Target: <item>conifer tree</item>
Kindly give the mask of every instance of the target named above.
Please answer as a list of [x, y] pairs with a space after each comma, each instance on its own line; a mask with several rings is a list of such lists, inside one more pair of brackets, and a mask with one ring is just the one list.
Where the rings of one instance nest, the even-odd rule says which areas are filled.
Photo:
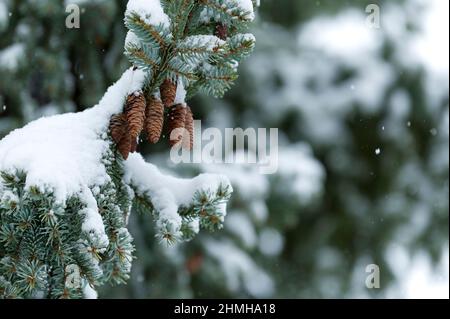
[[[404, 296], [405, 273], [399, 274], [392, 260], [399, 250], [404, 254], [420, 254], [436, 262], [440, 261], [448, 239], [448, 74], [438, 81], [422, 60], [404, 60], [402, 54], [410, 41], [421, 35], [422, 18], [404, 18], [418, 4], [379, 2], [384, 15], [382, 29], [365, 29], [365, 5], [357, 1], [321, 1], [320, 5], [309, 1], [288, 0], [284, 1], [263, 1], [259, 13], [265, 20], [254, 29], [259, 44], [252, 57], [241, 66], [239, 82], [212, 115], [212, 98], [200, 96], [196, 100], [196, 108], [209, 115], [202, 127], [277, 127], [280, 131], [280, 165], [278, 175], [260, 176], [247, 167], [240, 165], [214, 168], [230, 177], [234, 190], [224, 231], [211, 235], [205, 234], [169, 253], [157, 248], [139, 251], [132, 283], [119, 289], [107, 291], [110, 296], [182, 297], [186, 296], [232, 298], [273, 296], [278, 297], [322, 298]], [[369, 262], [380, 265], [382, 289], [368, 290], [365, 285], [365, 268]], [[144, 236], [149, 222], [136, 214], [132, 227], [143, 242], [151, 242]], [[346, 30], [362, 30], [365, 38], [374, 40], [341, 44]], [[159, 157], [152, 152], [148, 157], [153, 162]], [[178, 168], [185, 175], [190, 166]], [[202, 169], [209, 171], [212, 166], [204, 165]], [[331, 42], [330, 33], [337, 40]], [[277, 24], [266, 22], [276, 20]]]
[[[408, 45], [421, 31], [422, 14], [426, 13], [429, 1], [370, 1], [381, 6], [382, 28], [374, 32], [386, 40], [357, 41], [352, 37], [335, 36], [324, 41], [327, 34], [337, 34], [351, 24], [357, 31], [367, 31], [365, 25], [351, 23], [357, 12], [364, 23], [366, 3], [359, 1], [264, 0], [258, 13], [261, 23], [254, 28], [258, 41], [257, 50], [239, 71], [239, 81], [220, 103], [199, 94], [190, 103], [195, 116], [204, 120], [201, 127], [278, 127], [283, 146], [279, 157], [286, 153], [293, 155], [275, 176], [264, 178], [246, 168], [227, 166], [215, 170], [229, 176], [234, 189], [223, 231], [212, 233], [202, 232], [193, 240], [168, 247], [155, 240], [155, 222], [145, 214], [131, 213], [128, 226], [136, 247], [131, 276], [126, 285], [100, 287], [100, 297], [142, 298], [181, 297], [304, 297], [383, 296], [397, 286], [408, 272], [395, 273], [392, 269], [392, 247], [409, 249], [412, 255], [430, 256], [437, 263], [442, 252], [442, 245], [448, 245], [448, 78], [432, 82], [430, 74], [414, 61]], [[0, 137], [40, 116], [83, 109], [96, 103], [108, 85], [130, 65], [122, 53], [126, 32], [122, 20], [127, 1], [119, 0], [72, 1], [50, 0], [0, 1]], [[152, 141], [167, 139], [166, 130], [162, 130], [160, 111], [168, 113], [159, 96], [147, 96], [147, 117], [157, 120], [145, 123], [143, 140], [152, 135]], [[145, 142], [138, 147], [148, 161], [163, 168], [168, 152], [164, 142], [155, 145]], [[82, 11], [80, 29], [68, 30], [64, 28], [64, 3], [78, 3]], [[382, 288], [368, 291], [364, 284], [366, 262], [380, 263]], [[182, 177], [210, 170], [209, 164], [194, 172], [191, 165], [177, 168]], [[380, 45], [379, 50], [360, 54], [351, 49], [369, 44]], [[228, 30], [220, 23], [215, 30], [221, 40]], [[385, 71], [396, 77], [388, 86], [383, 80]], [[19, 51], [17, 44], [22, 44], [24, 54], [10, 54]], [[297, 174], [290, 164], [299, 164]], [[420, 3], [425, 4], [422, 9], [413, 8]], [[13, 64], [8, 57], [18, 57]], [[343, 55], [341, 50], [346, 48], [350, 51]], [[308, 39], [299, 45], [299, 38]]]
[[[166, 176], [136, 153], [141, 133], [149, 121], [156, 120], [156, 127], [161, 126], [162, 111], [145, 111], [160, 99], [171, 116], [165, 118], [170, 128], [191, 130], [192, 114], [185, 101], [199, 91], [219, 98], [230, 88], [237, 75], [237, 66], [240, 60], [250, 54], [255, 42], [253, 35], [243, 33], [254, 18], [253, 5], [250, 0], [166, 0], [129, 0], [124, 21], [129, 30], [125, 45], [125, 52], [132, 65], [106, 93], [98, 105], [83, 112], [66, 114], [40, 119], [6, 136], [0, 143], [0, 296], [7, 297], [78, 298], [95, 296], [95, 288], [106, 283], [124, 283], [129, 277], [134, 249], [133, 240], [126, 226], [132, 206], [143, 213], [152, 215], [156, 225], [156, 237], [168, 244], [192, 239], [201, 228], [213, 231], [223, 227], [226, 204], [233, 190], [226, 176], [205, 174], [189, 180]], [[155, 129], [150, 128], [150, 140], [156, 140]], [[175, 142], [186, 143], [185, 135]], [[189, 133], [186, 140], [191, 144]]]

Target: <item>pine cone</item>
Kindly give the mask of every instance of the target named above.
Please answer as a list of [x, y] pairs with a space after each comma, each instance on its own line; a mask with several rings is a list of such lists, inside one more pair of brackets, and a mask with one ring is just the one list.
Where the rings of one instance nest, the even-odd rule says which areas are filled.
[[145, 98], [142, 92], [136, 92], [128, 96], [125, 108], [125, 112], [128, 124], [129, 132], [130, 136], [132, 140], [137, 138], [143, 129], [145, 117], [145, 113], [146, 103]]
[[129, 153], [133, 146], [132, 144], [132, 140], [129, 133], [129, 129], [125, 113], [120, 114], [115, 115], [111, 118], [110, 125], [110, 130], [113, 141], [116, 143], [118, 150], [124, 159], [128, 159]]
[[130, 144], [131, 144], [130, 148], [130, 152], [133, 153], [135, 153], [137, 151], [138, 141], [137, 139], [132, 139]]
[[222, 40], [226, 40], [228, 36], [228, 27], [226, 25], [219, 23], [216, 26], [215, 35]]
[[116, 144], [119, 144], [122, 138], [127, 131], [127, 124], [126, 117], [123, 113], [121, 114], [114, 115], [111, 119], [110, 124], [110, 130], [112, 138]]
[[[170, 145], [173, 146], [178, 143], [182, 140], [185, 127], [186, 107], [182, 104], [178, 104], [173, 106], [172, 106], [169, 112], [168, 121], [168, 128], [170, 141]], [[176, 130], [177, 135], [173, 137], [171, 134]]]
[[182, 145], [188, 150], [192, 150], [194, 143], [194, 121], [193, 114], [191, 109], [188, 105], [186, 108], [185, 127], [185, 128], [189, 134], [189, 139]]
[[127, 133], [123, 135], [123, 136], [118, 144], [118, 150], [121, 154], [122, 156], [125, 160], [128, 158], [130, 151], [132, 147], [132, 140], [130, 135], [128, 131]]
[[164, 119], [164, 106], [160, 99], [159, 99], [154, 96], [152, 96], [148, 99], [147, 104], [145, 122], [145, 128], [149, 142], [154, 144], [158, 142], [160, 138], [162, 132]]
[[177, 84], [168, 79], [166, 79], [163, 83], [160, 88], [161, 99], [165, 106], [167, 107], [171, 107], [174, 103], [176, 97], [177, 85]]

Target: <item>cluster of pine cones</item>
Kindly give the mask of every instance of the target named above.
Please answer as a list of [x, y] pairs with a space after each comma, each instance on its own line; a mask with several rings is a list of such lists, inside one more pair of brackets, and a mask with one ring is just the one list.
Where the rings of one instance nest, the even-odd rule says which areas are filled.
[[160, 98], [154, 95], [146, 96], [141, 91], [130, 94], [127, 98], [123, 113], [115, 115], [111, 118], [110, 125], [111, 136], [117, 146], [118, 150], [125, 160], [127, 159], [130, 153], [136, 152], [139, 137], [144, 129], [149, 142], [155, 144], [160, 140], [164, 128], [165, 108], [168, 109], [166, 128], [170, 141], [171, 147], [181, 142], [183, 148], [191, 150], [193, 146], [194, 120], [192, 110], [185, 104], [175, 104], [177, 84], [167, 79], [160, 87]]

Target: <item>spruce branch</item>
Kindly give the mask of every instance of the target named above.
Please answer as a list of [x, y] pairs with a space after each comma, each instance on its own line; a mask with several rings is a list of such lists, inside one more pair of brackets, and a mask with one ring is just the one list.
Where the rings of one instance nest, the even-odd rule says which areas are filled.
[[156, 51], [149, 46], [145, 46], [144, 48], [140, 48], [136, 46], [130, 45], [126, 47], [126, 55], [134, 65], [152, 74], [156, 70], [160, 67], [161, 61], [158, 56]]
[[[185, 93], [203, 92], [215, 96], [223, 96], [237, 77], [237, 62], [251, 51], [253, 44], [245, 35], [237, 36], [251, 21], [253, 13], [248, 12], [233, 0], [164, 0], [164, 11], [156, 0], [150, 2], [130, 0], [124, 23], [129, 29], [125, 46], [125, 54], [133, 65], [106, 93], [98, 105], [84, 112], [60, 115], [41, 119], [30, 125], [12, 133], [0, 142], [0, 154], [8, 154], [0, 163], [0, 297], [14, 297], [81, 298], [98, 286], [108, 283], [124, 283], [129, 277], [134, 250], [133, 239], [127, 229], [128, 217], [133, 206], [138, 210], [149, 213], [154, 216], [157, 238], [169, 244], [192, 239], [201, 228], [213, 231], [222, 228], [226, 212], [225, 207], [232, 191], [227, 177], [215, 175], [202, 175], [189, 180], [164, 175], [154, 166], [148, 163], [135, 151], [139, 135], [144, 127], [148, 97], [164, 98], [160, 87], [166, 80], [176, 84], [167, 107], [178, 105], [177, 109], [186, 114], [178, 118], [183, 127], [193, 132], [193, 116], [186, 103]], [[151, 116], [159, 122], [147, 128], [155, 142], [161, 134], [164, 106], [159, 103]], [[219, 22], [227, 26], [228, 36], [226, 41], [215, 36], [215, 27]], [[76, 270], [79, 281], [77, 285], [71, 285], [72, 269]], [[187, 142], [192, 146], [192, 138]]]
[[186, 31], [186, 27], [190, 18], [192, 17], [191, 13], [195, 6], [196, 0], [165, 0], [164, 2], [166, 11], [172, 22], [172, 27], [171, 25], [172, 32], [175, 41], [183, 37]]
[[253, 19], [253, 13], [245, 10], [240, 7], [238, 1], [232, 0], [199, 0], [199, 2], [207, 8], [213, 11], [213, 13], [218, 14], [223, 21], [229, 24], [245, 24], [251, 22]]
[[132, 12], [131, 14], [127, 15], [125, 19], [125, 23], [126, 27], [148, 45], [161, 49], [167, 46], [170, 40], [171, 35], [169, 31], [161, 24], [156, 26], [146, 23], [137, 13]]
[[[179, 79], [185, 83], [189, 98], [199, 91], [216, 97], [222, 97], [231, 87], [237, 76], [236, 63], [250, 54], [254, 46], [254, 37], [236, 32], [247, 29], [248, 23], [253, 20], [254, 14], [243, 8], [234, 0], [177, 0], [169, 1], [163, 1], [164, 8], [170, 19], [170, 28], [161, 24], [154, 26], [146, 24], [144, 19], [134, 12], [129, 13], [125, 19], [126, 24], [139, 40], [127, 45], [127, 55], [132, 63], [137, 67], [149, 73], [148, 80], [145, 86], [146, 94], [154, 94], [166, 77], [172, 80]], [[218, 17], [223, 28], [227, 27], [229, 39], [225, 41], [215, 37], [217, 22], [205, 23], [201, 17], [204, 10], [214, 17]], [[218, 64], [214, 71], [204, 70], [204, 66]], [[225, 64], [229, 64], [231, 66], [226, 69]]]

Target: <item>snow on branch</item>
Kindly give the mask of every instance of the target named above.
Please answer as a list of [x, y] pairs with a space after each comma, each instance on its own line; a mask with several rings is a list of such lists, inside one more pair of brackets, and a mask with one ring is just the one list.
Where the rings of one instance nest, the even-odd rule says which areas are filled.
[[138, 198], [149, 202], [157, 221], [156, 225], [159, 238], [170, 243], [180, 239], [189, 239], [200, 230], [200, 226], [212, 230], [222, 227], [226, 212], [226, 203], [232, 193], [232, 188], [227, 177], [221, 175], [203, 174], [191, 179], [184, 179], [163, 175], [154, 165], [145, 162], [141, 155], [133, 153], [125, 163], [125, 180], [135, 191]]
[[138, 70], [134, 71], [130, 69], [124, 73], [119, 81], [110, 87], [98, 105], [83, 112], [77, 113], [71, 113], [42, 118], [12, 132], [0, 142], [0, 171], [11, 173], [18, 171], [26, 172], [26, 190], [32, 186], [44, 191], [51, 191], [58, 202], [63, 202], [68, 198], [83, 191], [86, 186], [92, 187], [106, 183], [109, 179], [105, 167], [102, 161], [111, 146], [107, 137], [108, 125], [112, 115], [121, 112], [127, 95], [141, 88], [144, 78], [144, 73]]
[[[132, 206], [154, 214], [158, 238], [169, 243], [192, 239], [201, 229], [216, 230], [222, 227], [226, 212], [226, 204], [233, 190], [228, 179], [221, 175], [204, 174], [192, 179], [181, 179], [164, 175], [153, 165], [145, 162], [136, 152], [140, 135], [144, 130], [148, 136], [161, 137], [165, 107], [170, 109], [169, 126], [180, 125], [193, 128], [193, 112], [185, 101], [200, 91], [220, 98], [236, 80], [238, 62], [253, 50], [256, 38], [243, 32], [254, 18], [253, 1], [246, 0], [129, 0], [125, 15], [125, 25], [129, 30], [125, 45], [125, 53], [133, 65], [115, 84], [110, 87], [97, 105], [83, 112], [44, 117], [12, 132], [0, 142], [0, 296], [93, 297], [95, 293], [94, 288], [107, 282], [124, 283], [129, 277], [134, 249], [132, 237], [126, 229]], [[80, 287], [67, 287], [67, 265], [77, 267], [82, 275]], [[5, 64], [15, 66], [11, 58], [20, 48], [13, 47], [0, 52], [0, 67]], [[211, 15], [206, 23], [202, 16], [205, 11]]]
[[219, 15], [222, 19], [227, 20], [232, 23], [236, 21], [245, 22], [249, 22], [253, 21], [255, 17], [253, 4], [251, 0], [200, 0], [201, 3], [205, 5], [206, 9], [206, 13], [212, 16]]
[[[210, 175], [201, 175], [188, 181], [162, 175], [155, 166], [144, 162], [140, 155], [132, 154], [127, 161], [123, 160], [110, 136], [109, 125], [112, 116], [122, 111], [127, 96], [142, 89], [145, 73], [133, 68], [126, 71], [118, 82], [110, 87], [98, 105], [83, 112], [58, 115], [39, 119], [18, 130], [13, 131], [0, 142], [0, 290], [8, 296], [31, 296], [39, 291], [48, 297], [65, 297], [77, 298], [94, 295], [91, 288], [108, 282], [123, 283], [129, 278], [134, 249], [131, 236], [126, 228], [133, 201], [142, 210], [153, 213], [159, 238], [171, 244], [179, 240], [191, 240], [202, 228], [213, 230], [221, 228], [224, 220], [226, 204], [232, 190], [228, 180], [224, 176]], [[66, 288], [65, 270], [62, 265], [76, 266], [83, 274], [80, 288]], [[49, 267], [57, 267], [51, 278], [45, 275]], [[36, 255], [50, 258], [31, 262]], [[19, 279], [33, 277], [34, 282], [24, 282]], [[51, 292], [43, 292], [51, 284]], [[180, 99], [184, 95], [180, 86]]]
[[161, 25], [165, 27], [169, 27], [170, 23], [168, 16], [164, 12], [162, 8], [159, 0], [130, 0], [127, 5], [127, 7], [125, 15], [135, 14], [139, 16], [146, 24], [151, 25]]

